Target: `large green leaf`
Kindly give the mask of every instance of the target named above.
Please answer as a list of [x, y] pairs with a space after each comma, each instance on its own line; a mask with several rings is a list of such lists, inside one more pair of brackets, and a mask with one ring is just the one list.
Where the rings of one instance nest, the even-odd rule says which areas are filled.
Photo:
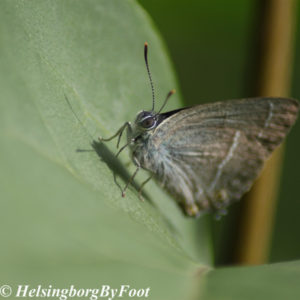
[[[76, 288], [100, 288], [104, 283], [118, 289], [122, 283], [137, 289], [150, 287], [150, 299], [198, 299], [202, 293], [204, 299], [217, 299], [224, 291], [229, 295], [243, 287], [243, 282], [247, 282], [248, 269], [244, 269], [236, 284], [223, 289], [222, 284], [241, 274], [238, 269], [208, 271], [210, 262], [210, 239], [206, 217], [196, 220], [187, 219], [181, 213], [172, 199], [152, 181], [145, 188], [145, 202], [138, 200], [136, 188], [147, 175], [142, 173], [123, 199], [111, 173], [116, 172], [119, 182], [124, 186], [134, 169], [126, 152], [118, 159], [114, 158], [115, 142], [103, 145], [97, 142], [98, 136], [111, 136], [125, 121], [133, 119], [137, 111], [151, 107], [151, 91], [143, 60], [143, 43], [148, 40], [150, 47], [149, 60], [155, 83], [158, 107], [170, 88], [177, 88], [172, 68], [162, 42], [145, 12], [133, 1], [97, 0], [75, 1], [40, 1], [2, 0], [0, 4], [0, 133], [1, 137], [0, 158], [0, 217], [1, 223], [0, 284], [10, 284], [15, 292], [18, 284], [29, 284], [32, 289], [39, 285], [66, 288], [73, 284]], [[273, 274], [283, 275], [281, 267], [267, 274], [255, 268], [251, 274], [261, 273], [262, 279], [271, 284]], [[180, 93], [169, 102], [169, 109], [180, 106]], [[97, 144], [94, 151], [91, 144], [94, 140]], [[294, 269], [287, 269], [288, 274], [293, 274]], [[298, 265], [291, 265], [298, 273]], [[80, 120], [75, 117], [72, 108]]]
[[251, 267], [246, 267], [224, 268], [212, 271], [208, 275], [205, 280], [205, 288], [201, 290], [202, 299], [209, 300], [222, 300], [241, 299], [245, 300], [260, 299], [282, 299], [297, 300], [300, 296], [299, 280], [300, 272], [300, 261], [294, 261], [290, 262], [282, 263]]
[[[189, 290], [191, 269], [205, 268], [201, 264], [210, 262], [209, 237], [206, 233], [205, 219], [196, 221], [187, 219], [183, 216], [172, 199], [154, 183], [149, 183], [145, 190], [145, 202], [140, 201], [135, 188], [130, 188], [125, 199], [121, 197], [120, 189], [114, 184], [112, 172], [117, 172], [119, 182], [123, 185], [127, 182], [133, 169], [127, 152], [123, 153], [120, 160], [115, 158], [115, 142], [106, 145], [96, 144], [96, 151], [77, 152], [76, 149], [93, 150], [91, 144], [99, 135], [109, 136], [127, 120], [132, 120], [139, 110], [151, 108], [151, 91], [143, 59], [143, 45], [146, 40], [149, 44], [149, 58], [159, 106], [169, 90], [176, 87], [174, 75], [163, 44], [146, 14], [134, 1], [1, 1], [1, 72], [0, 76], [1, 104], [1, 176], [1, 278], [9, 283], [40, 282], [60, 284], [78, 282], [82, 285], [92, 287], [101, 283], [108, 283], [114, 286], [127, 283], [136, 287], [151, 286], [151, 295], [157, 299], [182, 299], [181, 291]], [[179, 106], [179, 94], [170, 101], [170, 108]], [[66, 96], [76, 114], [83, 124], [79, 123], [66, 100]], [[142, 181], [148, 174], [141, 174], [137, 182]], [[173, 292], [168, 286], [177, 285]]]

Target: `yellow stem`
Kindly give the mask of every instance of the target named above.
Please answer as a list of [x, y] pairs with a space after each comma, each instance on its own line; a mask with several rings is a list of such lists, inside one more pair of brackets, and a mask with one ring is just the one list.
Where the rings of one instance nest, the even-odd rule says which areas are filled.
[[[237, 260], [239, 264], [261, 264], [266, 262], [268, 257], [275, 211], [283, 152], [283, 148], [281, 145], [273, 154], [266, 164], [262, 174], [246, 198], [245, 215], [242, 221], [240, 234], [241, 238], [238, 247], [238, 251]], [[264, 31], [264, 38], [262, 46], [262, 62], [260, 74], [258, 74], [260, 90], [259, 90], [260, 96], [287, 96], [289, 91], [292, 60], [293, 38], [296, 8], [296, 0], [269, 0], [265, 16], [263, 16], [266, 21]]]

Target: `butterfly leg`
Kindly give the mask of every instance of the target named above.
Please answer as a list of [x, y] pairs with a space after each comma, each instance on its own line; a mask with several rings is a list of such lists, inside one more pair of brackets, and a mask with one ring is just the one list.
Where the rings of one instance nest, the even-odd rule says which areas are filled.
[[121, 185], [118, 183], [116, 173], [117, 172], [113, 172], [114, 181], [115, 183], [121, 191], [122, 193], [123, 191]]
[[115, 156], [118, 157], [121, 152], [129, 145], [135, 141], [133, 140], [130, 141], [120, 148], [120, 149], [116, 154]]
[[129, 185], [134, 179], [141, 167], [139, 161], [134, 157], [133, 156], [134, 163], [135, 163], [137, 167], [135, 171], [132, 176], [131, 176], [129, 180], [122, 191], [122, 197], [125, 197], [125, 192], [127, 189]]
[[120, 129], [113, 135], [111, 137], [107, 138], [98, 137], [99, 141], [102, 142], [106, 142], [111, 140], [118, 136], [117, 147], [118, 149], [120, 141], [120, 140], [125, 129], [128, 128], [129, 128], [130, 131], [131, 129], [131, 123], [129, 122], [125, 122], [127, 123], [124, 123]]
[[[125, 190], [123, 190], [118, 182], [117, 181], [116, 174], [114, 171], [113, 176], [114, 174], [114, 180], [115, 184], [119, 187], [122, 193], [122, 197], [126, 196], [125, 195], [125, 191], [127, 188], [127, 187], [132, 180], [130, 179], [129, 183], [128, 183], [124, 189]], [[131, 140], [131, 141], [127, 143], [122, 147], [121, 148], [116, 154], [115, 157], [116, 155], [116, 159], [122, 151], [132, 142], [135, 140]], [[138, 171], [137, 169], [136, 172]], [[136, 175], [135, 173], [134, 176]]]
[[[119, 187], [122, 193], [123, 198], [125, 195], [125, 193], [124, 193], [127, 188], [127, 187], [132, 180], [130, 179], [129, 183], [128, 183], [124, 189], [124, 191], [118, 182], [117, 179], [116, 174], [117, 173], [113, 172], [114, 180], [115, 184]], [[127, 143], [122, 147], [121, 148], [116, 154], [115, 156], [118, 157], [121, 152], [133, 141], [131, 141]], [[137, 169], [136, 172], [138, 171]], [[135, 173], [134, 176], [136, 175]]]
[[143, 182], [140, 187], [138, 192], [138, 196], [141, 201], [145, 201], [144, 200], [142, 197], [142, 190], [146, 183], [147, 183], [152, 179], [153, 175], [153, 174]]

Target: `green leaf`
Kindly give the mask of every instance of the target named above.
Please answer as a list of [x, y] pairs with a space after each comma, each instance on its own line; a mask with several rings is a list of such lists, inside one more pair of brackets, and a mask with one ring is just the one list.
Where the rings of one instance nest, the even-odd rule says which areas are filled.
[[260, 300], [265, 299], [284, 299], [295, 300], [299, 299], [300, 291], [299, 285], [300, 267], [300, 261], [291, 261], [293, 262], [280, 263], [251, 267], [245, 267], [223, 268], [210, 272], [205, 280], [206, 284], [202, 284], [201, 299], [210, 300], [222, 300], [241, 299], [245, 300], [256, 299]]
[[[145, 188], [145, 202], [139, 200], [136, 188], [148, 175], [142, 173], [124, 199], [113, 180], [113, 172], [117, 173], [119, 182], [123, 187], [134, 170], [127, 151], [123, 152], [120, 159], [115, 159], [116, 141], [103, 145], [97, 142], [98, 136], [110, 136], [127, 120], [133, 120], [137, 112], [151, 107], [151, 91], [143, 57], [144, 41], [149, 42], [149, 60], [156, 91], [158, 108], [161, 104], [169, 90], [177, 86], [172, 68], [162, 41], [144, 11], [133, 1], [9, 1], [1, 1], [0, 91], [1, 95], [0, 126], [1, 142], [0, 155], [1, 231], [2, 243], [0, 259], [1, 267], [1, 279], [8, 284], [21, 284], [25, 280], [31, 284], [46, 283], [61, 286], [78, 283], [79, 287], [97, 287], [105, 282], [115, 288], [121, 284], [129, 284], [136, 288], [151, 287], [151, 296], [156, 299], [182, 299], [192, 284], [193, 269], [205, 269], [210, 260], [210, 238], [207, 233], [206, 218], [197, 221], [185, 218], [173, 200], [152, 181]], [[169, 109], [179, 107], [180, 92], [169, 103]], [[91, 145], [93, 141], [97, 143], [95, 152]]]

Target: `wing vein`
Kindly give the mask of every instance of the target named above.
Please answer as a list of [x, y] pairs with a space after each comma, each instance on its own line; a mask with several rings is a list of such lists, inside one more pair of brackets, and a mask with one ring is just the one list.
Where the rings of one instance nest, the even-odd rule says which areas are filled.
[[240, 136], [240, 131], [236, 131], [235, 135], [234, 136], [232, 144], [226, 156], [217, 168], [216, 176], [215, 177], [210, 186], [210, 190], [212, 190], [214, 189], [216, 184], [220, 177], [223, 169], [225, 166], [233, 156], [235, 149], [237, 148]]

